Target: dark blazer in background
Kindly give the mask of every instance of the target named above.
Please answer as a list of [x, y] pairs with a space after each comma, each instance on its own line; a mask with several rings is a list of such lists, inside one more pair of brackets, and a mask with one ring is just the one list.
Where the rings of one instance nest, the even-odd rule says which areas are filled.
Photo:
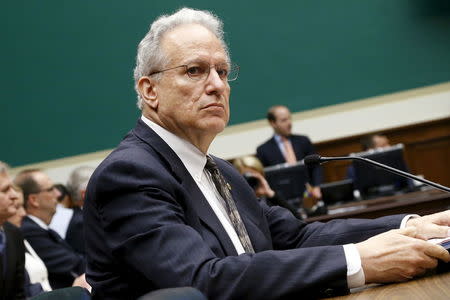
[[83, 220], [83, 213], [80, 207], [73, 208], [74, 212], [70, 221], [67, 231], [65, 240], [76, 252], [85, 255], [84, 237]]
[[[287, 162], [275, 139], [275, 137], [273, 137], [261, 145], [257, 147], [256, 155], [263, 165], [265, 167], [271, 166]], [[290, 140], [293, 147], [294, 152], [298, 161], [302, 160], [302, 159], [308, 155], [315, 154], [315, 150], [310, 140], [307, 136], [299, 135], [291, 135]], [[310, 183], [315, 186], [319, 185], [322, 181], [322, 171], [321, 167], [317, 167], [313, 169]]]
[[85, 205], [83, 209], [86, 230], [87, 278], [92, 287], [93, 299], [134, 299], [153, 290], [172, 287], [192, 286], [198, 289], [210, 299], [275, 299], [323, 296], [325, 291], [332, 291], [336, 294], [348, 293], [346, 259], [341, 244], [361, 241], [371, 236], [399, 226], [403, 216], [394, 216], [371, 220], [336, 220], [325, 223], [307, 224], [296, 218], [287, 210], [278, 206], [270, 207], [257, 201], [252, 189], [232, 165], [221, 159], [215, 161], [231, 187], [231, 191], [256, 253], [238, 255], [232, 242], [211, 207], [179, 158], [165, 142], [140, 119], [137, 125], [124, 139], [118, 147], [101, 163], [92, 176], [87, 189]]
[[85, 260], [83, 256], [78, 254], [54, 231], [44, 229], [27, 216], [23, 220], [21, 229], [24, 236], [47, 267], [49, 280], [50, 284], [53, 289], [67, 287], [71, 286], [75, 278], [85, 272]]
[[6, 271], [4, 275], [1, 271], [3, 268], [3, 261], [0, 261], [0, 299], [3, 300], [25, 299], [24, 281], [25, 269], [25, 249], [22, 236], [20, 229], [9, 223], [5, 222], [3, 225], [3, 229], [6, 237], [6, 246], [5, 250], [6, 260]]

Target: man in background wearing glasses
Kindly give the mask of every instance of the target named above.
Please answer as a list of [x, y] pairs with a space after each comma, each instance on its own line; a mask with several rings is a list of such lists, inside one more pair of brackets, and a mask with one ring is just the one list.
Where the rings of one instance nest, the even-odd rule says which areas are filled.
[[258, 202], [252, 189], [232, 165], [208, 154], [208, 149], [215, 136], [225, 128], [229, 118], [230, 81], [236, 80], [238, 68], [232, 64], [224, 41], [221, 21], [210, 13], [184, 8], [174, 14], [157, 19], [139, 45], [134, 76], [141, 118], [116, 149], [101, 163], [92, 176], [87, 189], [84, 211], [86, 234], [87, 278], [93, 289], [93, 299], [134, 299], [153, 290], [170, 287], [195, 286], [211, 299], [278, 299], [315, 298], [326, 295], [347, 293], [349, 289], [370, 282], [397, 281], [406, 280], [436, 266], [438, 259], [450, 261], [450, 254], [443, 248], [416, 238], [448, 235], [449, 212], [411, 219], [402, 215], [370, 220], [342, 220], [323, 223], [306, 224], [281, 207], [269, 207]]
[[77, 253], [60, 237], [58, 233], [48, 227], [56, 211], [57, 199], [59, 192], [55, 187], [51, 179], [43, 172], [34, 168], [33, 170], [24, 170], [17, 175], [14, 182], [21, 188], [24, 195], [24, 206], [28, 215], [23, 219], [21, 229], [25, 238], [43, 261], [48, 271], [50, 285], [54, 289], [72, 286], [75, 280], [80, 281], [84, 281], [85, 263], [85, 258]]

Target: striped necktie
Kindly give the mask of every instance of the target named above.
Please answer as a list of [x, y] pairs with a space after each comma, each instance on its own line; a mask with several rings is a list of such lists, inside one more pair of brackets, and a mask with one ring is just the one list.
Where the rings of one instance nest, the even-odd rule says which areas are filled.
[[214, 184], [222, 199], [224, 207], [225, 207], [230, 220], [246, 253], [255, 253], [249, 237], [247, 231], [238, 211], [229, 189], [229, 185], [221, 173], [213, 159], [209, 156], [207, 156], [207, 162], [205, 168], [209, 173]]
[[287, 138], [282, 136], [281, 139], [283, 143], [284, 147], [285, 153], [284, 152], [286, 162], [290, 164], [295, 164], [297, 161], [296, 155], [295, 155], [291, 141]]

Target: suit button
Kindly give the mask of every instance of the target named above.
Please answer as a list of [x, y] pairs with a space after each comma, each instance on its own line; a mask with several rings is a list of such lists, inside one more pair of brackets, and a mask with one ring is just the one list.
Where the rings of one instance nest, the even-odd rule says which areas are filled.
[[323, 293], [324, 294], [327, 296], [332, 296], [334, 294], [334, 290], [330, 288], [326, 289]]

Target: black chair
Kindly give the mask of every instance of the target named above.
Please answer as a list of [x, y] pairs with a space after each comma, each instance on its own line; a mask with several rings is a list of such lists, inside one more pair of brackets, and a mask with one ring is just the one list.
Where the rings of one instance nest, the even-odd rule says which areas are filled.
[[156, 290], [140, 297], [136, 300], [207, 300], [207, 298], [198, 290], [194, 288], [190, 287], [181, 287], [177, 288], [169, 288]]
[[81, 287], [70, 287], [66, 288], [58, 289], [52, 291], [43, 293], [32, 298], [31, 300], [90, 300], [91, 298], [89, 291]]

